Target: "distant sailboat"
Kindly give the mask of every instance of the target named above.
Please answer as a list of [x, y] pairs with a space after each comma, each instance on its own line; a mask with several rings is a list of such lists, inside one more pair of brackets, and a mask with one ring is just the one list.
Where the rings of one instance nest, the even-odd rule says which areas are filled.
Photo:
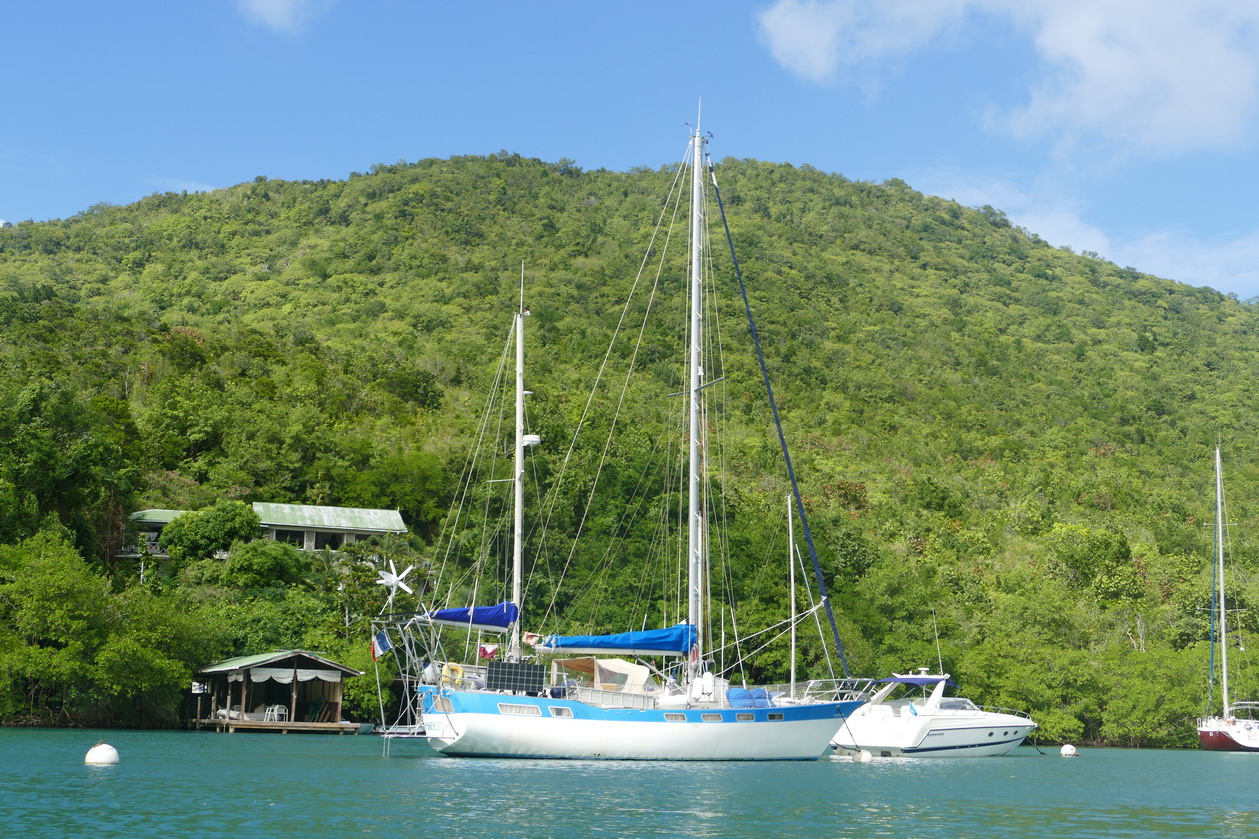
[[[1221, 450], [1217, 447], [1215, 453], [1216, 505], [1216, 565], [1215, 574], [1218, 584], [1218, 628], [1222, 711], [1220, 715], [1198, 719], [1197, 725], [1200, 747], [1205, 750], [1244, 751], [1259, 751], [1259, 702], [1252, 701], [1230, 702], [1229, 695], [1227, 654], [1228, 650], [1227, 617], [1225, 586], [1225, 509], [1222, 474]], [[1211, 678], [1214, 685], [1215, 672], [1212, 668]]]
[[[522, 633], [522, 482], [525, 446], [539, 439], [524, 433], [524, 307], [515, 317], [517, 347], [514, 531], [511, 598], [495, 606], [433, 609], [390, 629], [396, 634], [411, 634], [431, 654], [412, 656], [413, 663], [427, 659], [418, 680], [423, 727], [432, 747], [445, 755], [533, 758], [680, 760], [817, 760], [827, 749], [838, 724], [862, 702], [833, 681], [825, 694], [793, 696], [764, 687], [737, 686], [711, 667], [705, 628], [709, 610], [707, 509], [703, 499], [702, 402], [708, 387], [701, 361], [705, 333], [700, 296], [704, 261], [705, 139], [696, 127], [689, 152], [691, 236], [687, 376], [689, 466], [687, 482], [687, 617], [677, 625], [615, 634], [531, 637]], [[434, 631], [441, 626], [509, 636], [502, 661], [443, 661]], [[673, 658], [675, 666], [656, 669], [639, 660]]]

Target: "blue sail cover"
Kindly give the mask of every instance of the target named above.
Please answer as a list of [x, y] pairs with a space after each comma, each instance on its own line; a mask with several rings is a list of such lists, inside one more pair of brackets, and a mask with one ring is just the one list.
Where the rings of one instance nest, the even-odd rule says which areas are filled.
[[667, 628], [603, 635], [551, 635], [542, 639], [534, 648], [548, 652], [561, 651], [575, 653], [614, 653], [644, 655], [670, 655], [679, 656], [687, 654], [696, 643], [696, 631], [694, 626], [684, 623]]
[[508, 600], [493, 606], [438, 609], [427, 613], [424, 618], [433, 623], [486, 631], [505, 632], [517, 620], [519, 608]]

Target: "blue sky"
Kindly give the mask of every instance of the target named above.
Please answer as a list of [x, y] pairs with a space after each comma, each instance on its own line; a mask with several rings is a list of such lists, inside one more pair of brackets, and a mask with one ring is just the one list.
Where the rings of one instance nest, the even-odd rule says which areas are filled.
[[1121, 265], [1251, 299], [1259, 292], [1259, 0], [784, 0], [425, 2], [418, 0], [54, 0], [9, 4], [1, 19], [0, 71], [6, 104], [0, 134], [0, 220], [67, 218], [99, 202], [125, 204], [154, 192], [224, 188], [262, 175], [288, 179], [341, 178], [379, 163], [505, 150], [550, 161], [568, 158], [585, 169], [655, 167], [680, 159], [700, 100], [713, 155], [807, 164], [857, 180], [902, 179], [919, 191], [1004, 210], [1014, 222], [1055, 245], [1096, 253]]

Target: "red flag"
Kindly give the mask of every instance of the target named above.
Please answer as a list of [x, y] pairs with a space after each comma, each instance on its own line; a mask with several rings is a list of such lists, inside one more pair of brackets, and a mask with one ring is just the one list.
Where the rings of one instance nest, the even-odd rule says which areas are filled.
[[490, 645], [481, 645], [479, 648], [479, 656], [483, 659], [490, 660], [494, 658], [498, 649], [499, 644], [492, 644]]

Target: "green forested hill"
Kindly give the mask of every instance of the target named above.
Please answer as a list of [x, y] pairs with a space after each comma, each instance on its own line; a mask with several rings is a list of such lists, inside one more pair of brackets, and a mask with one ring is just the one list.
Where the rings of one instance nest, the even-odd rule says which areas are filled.
[[[340, 593], [317, 561], [245, 586], [221, 560], [198, 559], [139, 583], [136, 568], [115, 559], [127, 513], [145, 507], [196, 509], [232, 499], [400, 508], [424, 556], [448, 504], [527, 267], [530, 340], [534, 419], [554, 441], [567, 438], [650, 236], [673, 171], [595, 172], [503, 154], [378, 167], [344, 181], [248, 183], [207, 194], [155, 195], [127, 207], [98, 206], [72, 219], [0, 229], [0, 718], [161, 719], [189, 665], [254, 644], [366, 655], [365, 630], [344, 625], [346, 606], [373, 613], [371, 583]], [[1122, 744], [1192, 744], [1192, 717], [1205, 709], [1212, 508], [1211, 450], [1218, 440], [1225, 451], [1242, 661], [1259, 622], [1247, 605], [1259, 599], [1254, 384], [1259, 368], [1259, 314], [1248, 303], [1049, 246], [990, 208], [973, 209], [917, 193], [899, 180], [873, 185], [806, 168], [730, 159], [719, 165], [721, 187], [814, 528], [856, 670], [873, 676], [935, 662], [934, 621], [946, 666], [977, 701], [1031, 710], [1050, 737]], [[778, 485], [743, 494], [733, 536], [753, 565], [764, 562], [762, 522], [782, 507]], [[759, 476], [775, 443], [749, 416], [733, 469]], [[775, 608], [786, 596], [778, 572], [765, 570], [739, 597]], [[76, 580], [73, 597], [44, 595], [32, 579]], [[753, 359], [732, 361], [731, 379], [756, 387]], [[580, 623], [597, 607], [573, 594], [569, 619]], [[571, 586], [588, 590], [596, 572], [579, 561]], [[641, 402], [630, 410], [649, 429], [654, 408]], [[1240, 676], [1240, 692], [1259, 697], [1259, 681]]]

